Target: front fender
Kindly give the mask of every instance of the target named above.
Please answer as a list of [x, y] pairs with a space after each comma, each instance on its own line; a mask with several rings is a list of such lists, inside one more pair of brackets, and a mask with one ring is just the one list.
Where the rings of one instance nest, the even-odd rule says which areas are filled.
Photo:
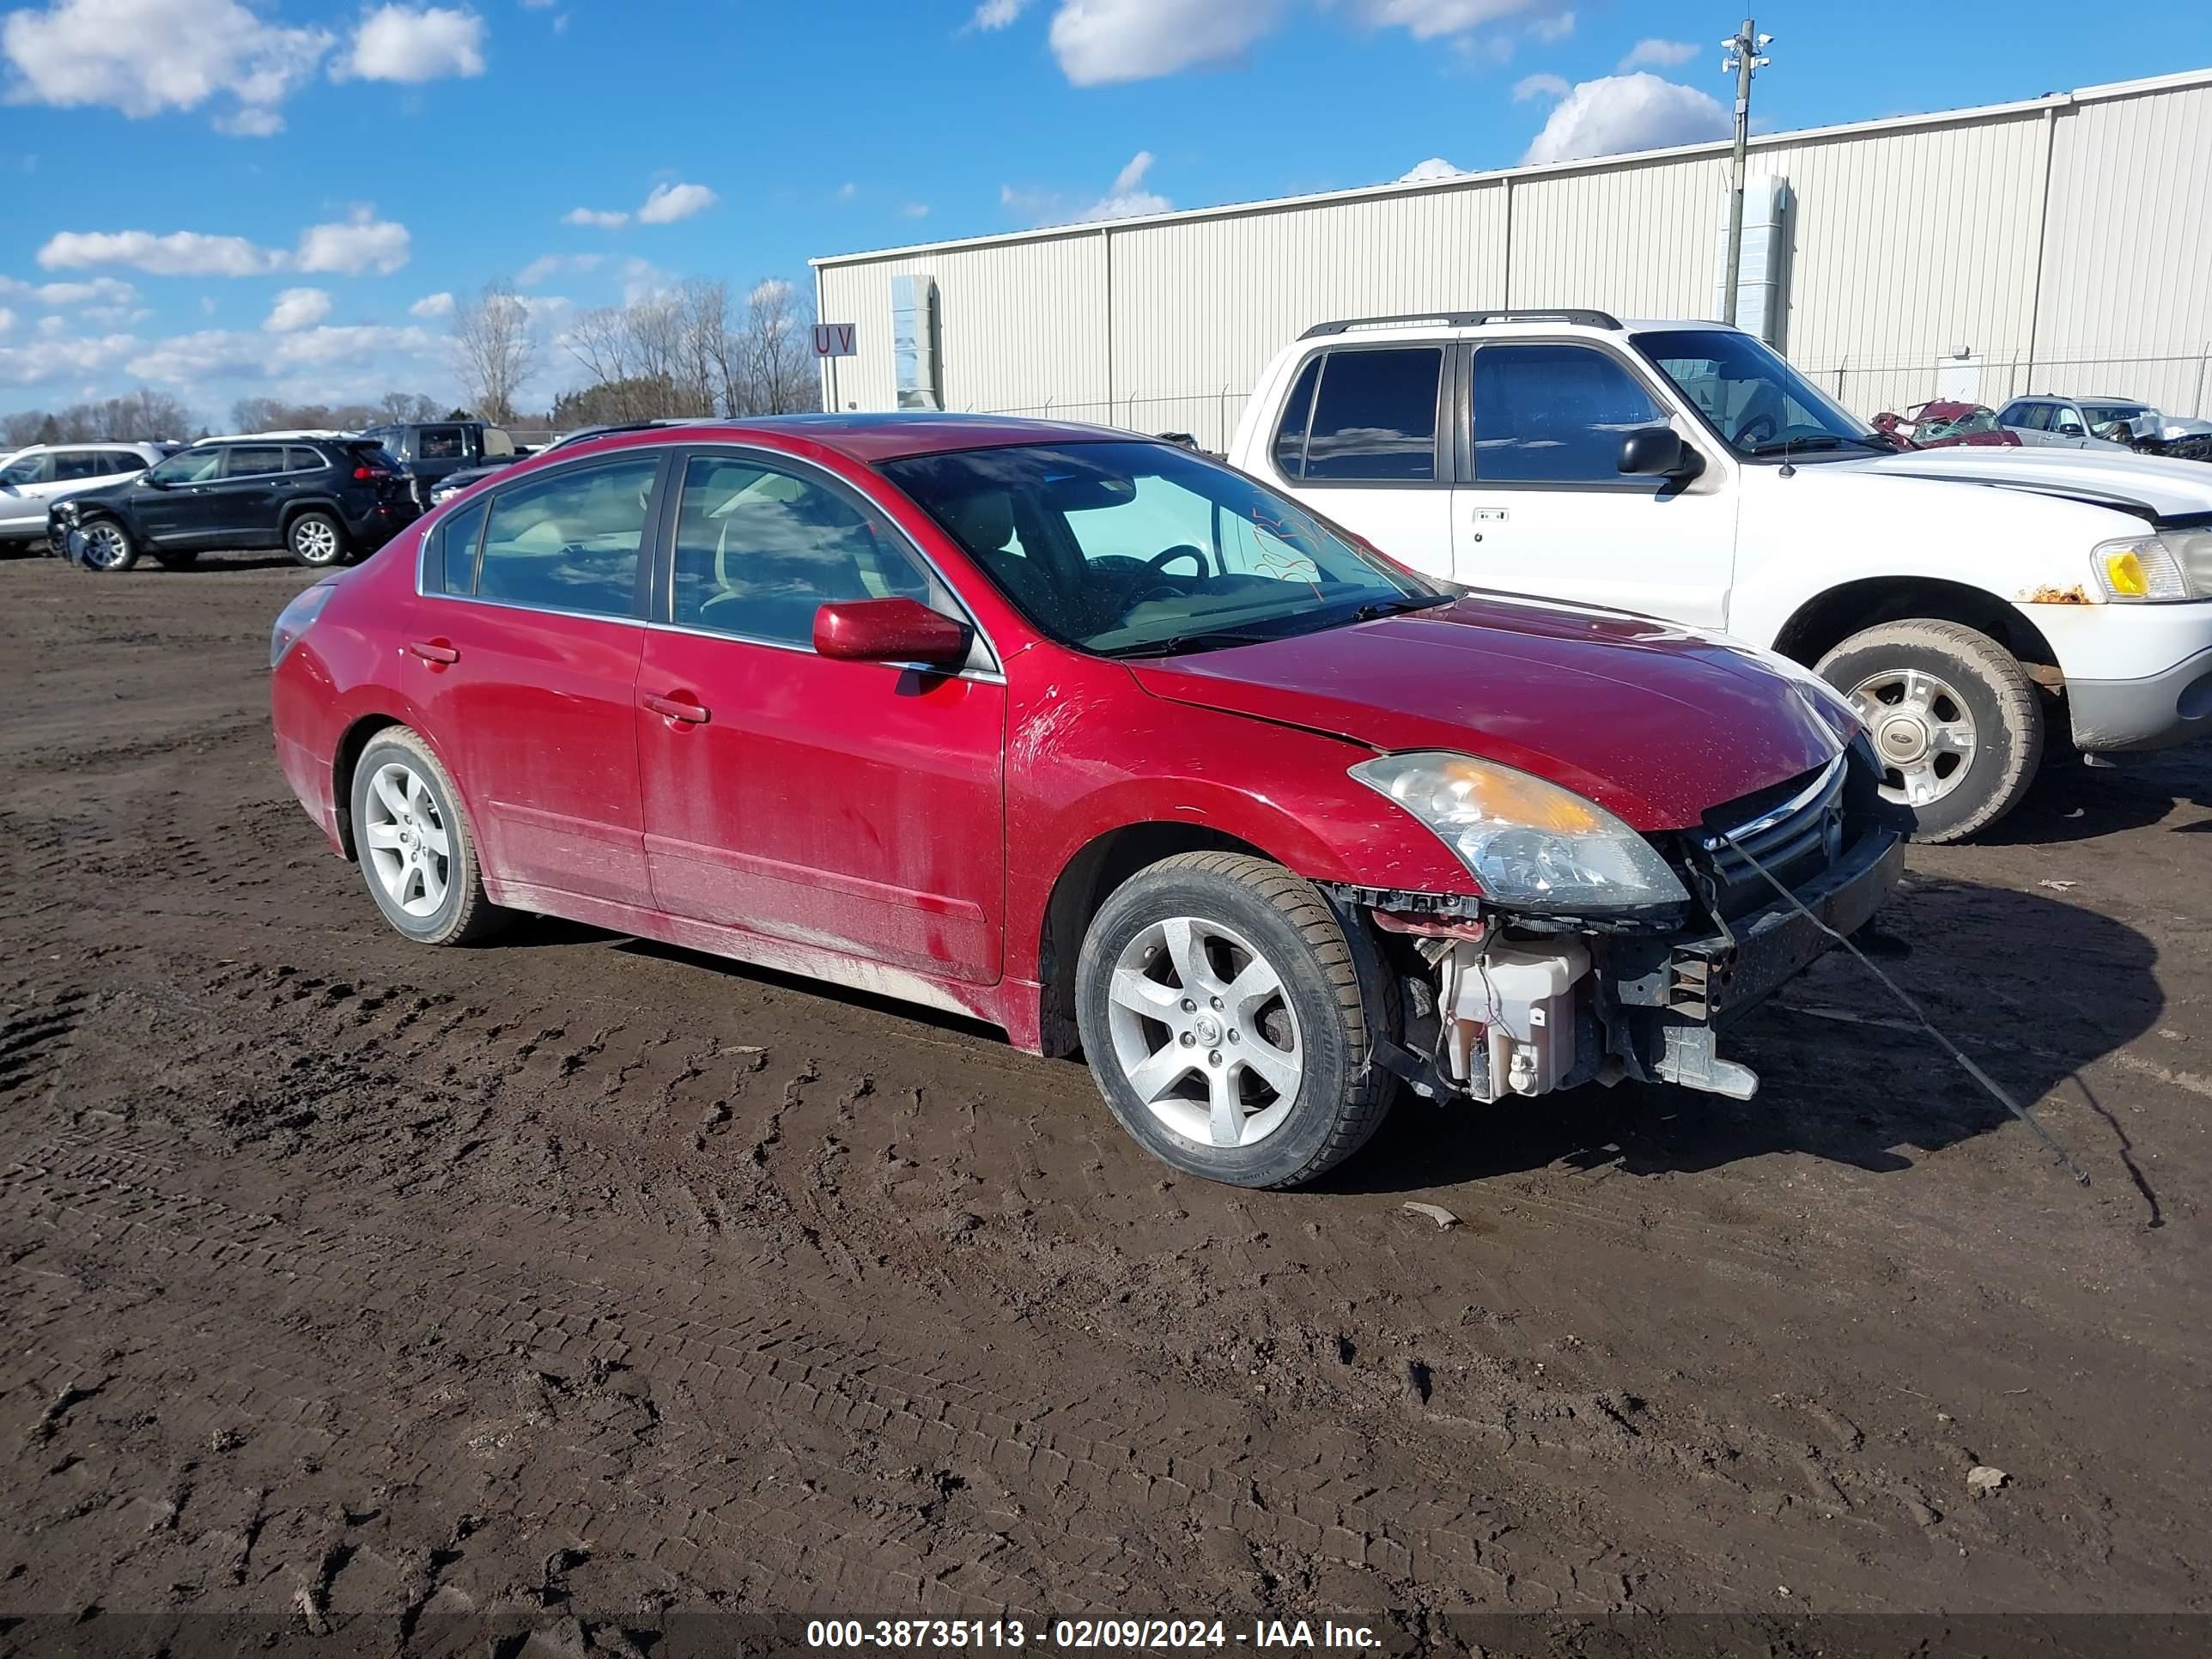
[[1346, 739], [1247, 716], [1157, 700], [1140, 691], [1121, 666], [1054, 652], [1047, 662], [1028, 654], [1010, 681], [1007, 720], [1008, 973], [1032, 979], [1044, 914], [1061, 872], [1101, 836], [1136, 825], [1186, 825], [1235, 839], [1315, 881], [1470, 896], [1478, 889], [1464, 866], [1434, 834], [1347, 775], [1349, 767], [1376, 751]]

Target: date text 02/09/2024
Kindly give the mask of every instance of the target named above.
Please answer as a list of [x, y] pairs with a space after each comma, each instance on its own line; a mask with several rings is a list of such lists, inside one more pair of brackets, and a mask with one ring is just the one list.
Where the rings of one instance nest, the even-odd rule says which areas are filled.
[[1242, 1646], [1261, 1650], [1310, 1649], [1363, 1650], [1379, 1644], [1371, 1626], [1322, 1620], [1254, 1620], [1240, 1629], [1220, 1619], [1106, 1619], [1057, 1620], [1033, 1626], [1015, 1620], [815, 1620], [807, 1624], [805, 1640], [809, 1650], [1021, 1649], [1169, 1650]]

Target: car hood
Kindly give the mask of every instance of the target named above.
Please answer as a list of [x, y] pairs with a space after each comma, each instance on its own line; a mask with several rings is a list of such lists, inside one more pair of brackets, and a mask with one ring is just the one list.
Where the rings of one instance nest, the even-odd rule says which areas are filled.
[[1592, 799], [1641, 831], [1692, 827], [1711, 808], [1826, 763], [1848, 741], [1838, 719], [1783, 669], [1737, 647], [1656, 620], [1499, 594], [1474, 593], [1435, 609], [1261, 643], [1128, 665], [1141, 687], [1163, 699], [1325, 732], [1382, 751], [1437, 749], [1471, 755], [1529, 771]]
[[1962, 447], [1916, 451], [1834, 464], [1854, 471], [1965, 483], [2055, 495], [2167, 518], [2212, 512], [2212, 468], [2201, 462], [2136, 454], [2117, 447], [2099, 452], [2029, 446], [2020, 447]]
[[114, 481], [69, 490], [66, 494], [48, 498], [51, 504], [57, 505], [64, 501], [75, 507], [95, 501], [119, 501], [129, 495], [132, 488], [143, 476], [143, 472], [125, 475]]

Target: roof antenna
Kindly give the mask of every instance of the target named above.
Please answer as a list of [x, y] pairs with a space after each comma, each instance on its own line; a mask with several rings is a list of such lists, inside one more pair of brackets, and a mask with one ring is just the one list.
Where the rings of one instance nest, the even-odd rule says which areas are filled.
[[1881, 982], [1973, 1079], [2014, 1115], [2028, 1127], [2080, 1187], [2090, 1186], [2090, 1178], [2050, 1133], [1922, 1012], [1918, 1006], [1848, 938], [1833, 928], [1799, 900], [1796, 894], [1775, 877], [1749, 850], [1727, 831], [1716, 831], [1719, 837], [1747, 860], [1790, 905], [1850, 954]]

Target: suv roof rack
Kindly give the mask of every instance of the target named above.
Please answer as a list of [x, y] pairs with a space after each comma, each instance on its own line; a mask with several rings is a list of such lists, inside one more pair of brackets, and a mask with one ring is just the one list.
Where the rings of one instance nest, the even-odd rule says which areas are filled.
[[1343, 334], [1354, 329], [1433, 322], [1454, 328], [1485, 325], [1502, 322], [1559, 322], [1596, 328], [1620, 329], [1622, 325], [1617, 318], [1603, 311], [1581, 308], [1507, 309], [1458, 313], [1431, 313], [1346, 319], [1319, 323], [1305, 330], [1301, 339]]

